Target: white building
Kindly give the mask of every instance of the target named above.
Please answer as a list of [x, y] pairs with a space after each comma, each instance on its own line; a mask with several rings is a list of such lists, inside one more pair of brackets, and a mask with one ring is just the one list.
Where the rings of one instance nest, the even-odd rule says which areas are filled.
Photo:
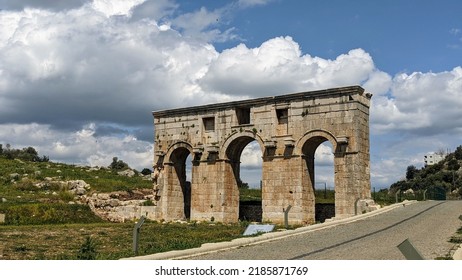
[[426, 166], [429, 165], [433, 165], [439, 162], [445, 158], [445, 155], [441, 154], [431, 153], [424, 156], [424, 161]]

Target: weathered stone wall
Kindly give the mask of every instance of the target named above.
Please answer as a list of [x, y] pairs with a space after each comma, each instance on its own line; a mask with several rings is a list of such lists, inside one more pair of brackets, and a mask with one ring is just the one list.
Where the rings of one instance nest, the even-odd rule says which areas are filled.
[[[354, 215], [356, 199], [370, 197], [369, 146], [369, 104], [371, 95], [365, 93], [360, 86], [340, 88], [241, 101], [154, 112], [155, 138], [155, 151], [154, 164], [157, 174], [154, 179], [154, 189], [156, 193], [156, 218], [170, 220], [188, 218], [194, 220], [210, 220], [226, 222], [238, 221], [239, 197], [238, 187], [240, 156], [245, 146], [255, 139], [260, 146], [263, 156], [262, 185], [262, 198], [263, 220], [283, 223], [283, 209], [291, 205], [289, 220], [293, 223], [314, 223], [315, 216], [314, 197], [314, 152], [323, 141], [330, 141], [334, 150], [336, 201], [335, 210], [337, 218]], [[190, 196], [186, 190], [185, 161], [189, 154], [193, 154], [193, 167]]]

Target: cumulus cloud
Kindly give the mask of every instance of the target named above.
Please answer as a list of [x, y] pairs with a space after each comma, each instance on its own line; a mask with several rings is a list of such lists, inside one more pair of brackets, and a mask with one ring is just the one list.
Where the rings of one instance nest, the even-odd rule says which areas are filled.
[[[376, 151], [381, 154], [373, 154], [371, 167], [373, 180], [384, 186], [397, 180], [398, 169], [391, 167], [406, 166], [417, 161], [424, 153], [442, 148], [454, 148], [462, 135], [462, 67], [438, 73], [386, 73], [377, 69], [370, 54], [361, 48], [351, 50], [331, 60], [303, 53], [298, 43], [291, 36], [270, 38], [257, 47], [250, 48], [243, 44], [218, 52], [212, 44], [215, 42], [237, 39], [239, 31], [227, 26], [231, 13], [243, 8], [265, 4], [269, 1], [240, 1], [216, 10], [200, 9], [182, 14], [176, 2], [167, 0], [127, 0], [61, 1], [52, 8], [51, 1], [0, 1], [3, 9], [0, 13], [0, 143], [21, 146], [35, 146], [39, 152], [57, 160], [90, 164], [107, 165], [114, 155], [131, 164], [150, 166], [152, 157], [152, 120], [151, 111], [210, 103], [351, 85], [361, 85], [374, 95], [371, 106], [371, 154]], [[262, 157], [246, 151], [243, 155], [243, 166], [251, 168], [259, 164]], [[322, 147], [316, 157], [320, 159], [319, 166], [327, 165], [333, 160], [328, 152]], [[459, 36], [460, 32], [454, 28], [452, 35]], [[414, 145], [417, 137], [419, 145]]]
[[262, 153], [259, 144], [255, 141], [247, 145], [242, 152], [241, 157], [241, 168], [244, 169], [260, 169], [261, 171], [262, 165]]
[[118, 157], [128, 163], [131, 167], [139, 170], [152, 167], [153, 147], [152, 143], [144, 141], [138, 140], [135, 136], [126, 134], [122, 137], [112, 136], [103, 136], [97, 137], [95, 134], [97, 127], [95, 123], [90, 123], [84, 126], [79, 130], [67, 132], [69, 131], [54, 130], [50, 125], [43, 125], [35, 123], [29, 124], [0, 124], [0, 139], [8, 139], [8, 142], [2, 144], [12, 143], [12, 148], [21, 148], [33, 145], [41, 155], [47, 155], [53, 161], [93, 166], [107, 166], [111, 163], [114, 156]]
[[26, 8], [37, 8], [55, 10], [62, 10], [80, 7], [85, 3], [92, 1], [90, 0], [68, 0], [64, 1], [48, 0], [0, 0], [0, 5], [1, 9], [8, 10], [22, 10]]
[[363, 83], [375, 69], [372, 59], [368, 53], [361, 49], [352, 50], [347, 54], [342, 54], [334, 60], [328, 60], [308, 55], [303, 55], [298, 44], [290, 37], [278, 37], [267, 41], [257, 48], [249, 49], [243, 44], [238, 45], [237, 47], [225, 50], [213, 61], [204, 77], [199, 82], [205, 91], [218, 93], [226, 95], [249, 96], [269, 96], [277, 94], [318, 89]]
[[395, 76], [392, 82], [390, 97], [384, 96], [373, 99], [372, 120], [372, 128], [375, 133], [400, 132], [417, 136], [425, 136], [452, 133], [456, 130], [462, 128], [462, 115], [460, 109], [462, 105], [462, 67], [457, 67], [452, 70], [438, 73], [425, 73], [415, 72], [411, 74], [399, 74]]
[[148, 0], [136, 6], [132, 10], [132, 15], [131, 19], [136, 21], [142, 19], [154, 19], [158, 21], [164, 18], [173, 14], [175, 10], [180, 6], [173, 1], [169, 0]]
[[219, 9], [212, 11], [208, 11], [204, 6], [197, 11], [182, 14], [172, 20], [172, 26], [181, 31], [183, 35], [196, 40], [199, 40], [211, 42], [223, 42], [236, 37], [233, 33], [233, 28], [227, 30], [223, 32], [218, 28], [223, 20], [223, 18], [226, 14], [227, 9]]
[[[96, 1], [91, 5], [87, 5], [77, 9], [67, 11], [53, 12], [42, 10], [28, 10], [17, 12], [5, 12], [0, 14], [0, 98], [0, 122], [10, 122], [27, 123], [32, 122], [79, 126], [89, 121], [115, 122], [124, 125], [146, 124], [151, 122], [150, 111], [182, 105], [191, 100], [190, 96], [199, 92], [196, 82], [205, 71], [207, 63], [217, 55], [214, 48], [203, 42], [191, 42], [184, 39], [180, 33], [165, 26], [159, 26], [156, 21], [131, 21], [127, 18], [108, 17], [109, 14], [128, 13], [129, 7], [115, 5], [105, 13], [98, 12], [97, 3], [109, 4], [103, 1]], [[140, 1], [132, 1], [133, 5]]]

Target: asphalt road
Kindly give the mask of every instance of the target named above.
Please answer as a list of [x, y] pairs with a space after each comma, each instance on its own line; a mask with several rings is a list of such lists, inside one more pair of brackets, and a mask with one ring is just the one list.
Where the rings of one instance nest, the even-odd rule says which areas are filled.
[[356, 221], [281, 239], [234, 249], [197, 256], [193, 259], [211, 259], [215, 260], [224, 259], [258, 260], [283, 259], [358, 260], [394, 260], [405, 259], [396, 246], [408, 238], [426, 260], [444, 256], [456, 245], [448, 242], [449, 238], [462, 226], [462, 222], [458, 218], [462, 213], [462, 201], [426, 201], [400, 207], [379, 215]]

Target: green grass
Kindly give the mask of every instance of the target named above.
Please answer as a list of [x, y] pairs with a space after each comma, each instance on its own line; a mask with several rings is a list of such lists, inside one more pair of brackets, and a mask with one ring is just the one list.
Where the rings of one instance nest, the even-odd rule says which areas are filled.
[[95, 170], [85, 167], [49, 162], [32, 162], [7, 159], [0, 157], [0, 213], [6, 213], [6, 224], [13, 224], [17, 225], [34, 224], [79, 223], [92, 223], [101, 221], [90, 211], [89, 206], [68, 204], [77, 202], [75, 196], [67, 191], [67, 187], [56, 183], [50, 183], [40, 188], [35, 185], [50, 177], [53, 181], [83, 180], [90, 185], [89, 195], [93, 192], [131, 191], [137, 189], [145, 189], [152, 188], [152, 181], [143, 179], [139, 176], [129, 177], [119, 175], [108, 169]]
[[[131, 177], [121, 176], [108, 169], [92, 170], [88, 167], [84, 167], [50, 162], [23, 162], [16, 160], [10, 160], [0, 157], [0, 185], [9, 187], [14, 185], [11, 181], [10, 174], [18, 173], [21, 177], [16, 184], [20, 184], [24, 187], [19, 191], [30, 190], [23, 188], [27, 188], [27, 180], [31, 183], [35, 182], [42, 181], [47, 177], [62, 181], [75, 180], [82, 180], [91, 185], [91, 190], [99, 192], [109, 192], [119, 190], [149, 188], [153, 186], [151, 180], [144, 180], [138, 176]], [[0, 194], [4, 193], [5, 188]], [[27, 177], [28, 180], [22, 179]]]
[[9, 205], [5, 206], [0, 204], [0, 212], [5, 214], [6, 217], [5, 222], [6, 225], [29, 225], [52, 224], [81, 223], [90, 223], [101, 222], [101, 219], [94, 214], [87, 205], [55, 203], [37, 203], [35, 204], [27, 204]]
[[[52, 183], [39, 189], [35, 184], [44, 181], [48, 177], [56, 181], [83, 180], [90, 185], [89, 196], [93, 192], [102, 192], [125, 191], [129, 193], [135, 190], [152, 188], [152, 182], [137, 176], [131, 178], [120, 176], [108, 169], [93, 170], [89, 168], [50, 162], [30, 162], [0, 158], [0, 213], [6, 213], [6, 223], [0, 225], [0, 259], [116, 259], [133, 256], [132, 243], [133, 223], [112, 223], [103, 221], [92, 212], [87, 205], [78, 204], [77, 199], [67, 191], [67, 187]], [[198, 247], [203, 243], [225, 241], [240, 237], [245, 228], [243, 224], [226, 225], [201, 223], [181, 224], [164, 224], [152, 222], [146, 222], [141, 229], [139, 245], [139, 254], [147, 254]], [[249, 199], [261, 198], [261, 192], [253, 190], [245, 193]], [[19, 175], [11, 177], [15, 172]]]
[[[78, 259], [84, 247], [92, 249], [96, 259], [116, 259], [133, 256], [132, 247], [132, 235], [134, 224], [130, 223], [117, 224], [102, 222], [104, 223], [84, 224], [49, 225], [0, 226], [0, 249], [4, 259]], [[162, 224], [154, 222], [147, 222], [141, 227], [139, 245], [139, 254], [142, 255], [198, 247], [202, 244], [211, 242], [228, 241], [240, 237], [245, 229], [244, 225], [238, 224], [231, 225], [200, 223], [182, 224]], [[91, 237], [91, 244], [86, 240]]]
[[240, 188], [239, 191], [240, 197], [240, 201], [261, 201], [262, 199], [262, 193], [261, 189], [252, 189]]

